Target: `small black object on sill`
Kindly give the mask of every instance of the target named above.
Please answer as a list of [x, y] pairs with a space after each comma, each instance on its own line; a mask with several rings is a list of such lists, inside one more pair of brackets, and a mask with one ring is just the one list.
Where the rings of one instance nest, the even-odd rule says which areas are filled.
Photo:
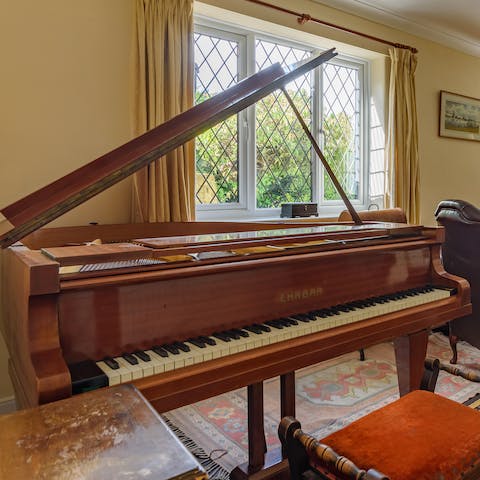
[[281, 203], [281, 212], [280, 216], [283, 217], [293, 218], [294, 217], [303, 217], [318, 216], [317, 203]]

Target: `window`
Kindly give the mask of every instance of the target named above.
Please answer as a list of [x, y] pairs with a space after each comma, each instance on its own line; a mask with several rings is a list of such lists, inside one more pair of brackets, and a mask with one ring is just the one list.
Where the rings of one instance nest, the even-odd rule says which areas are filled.
[[[278, 90], [247, 109], [219, 124], [196, 138], [196, 193], [197, 211], [209, 213], [223, 212], [223, 216], [277, 216], [281, 202], [317, 202], [325, 213], [334, 213], [344, 208], [342, 201], [301, 127], [284, 94]], [[369, 203], [369, 148], [367, 94], [367, 62], [337, 57], [291, 83], [286, 88], [321, 147], [324, 154], [352, 202], [364, 209]], [[311, 47], [255, 33], [238, 32], [197, 24], [195, 32], [195, 98], [198, 103], [222, 91], [246, 76], [277, 62], [287, 66], [310, 56], [315, 50]], [[377, 184], [380, 175], [376, 173]]]

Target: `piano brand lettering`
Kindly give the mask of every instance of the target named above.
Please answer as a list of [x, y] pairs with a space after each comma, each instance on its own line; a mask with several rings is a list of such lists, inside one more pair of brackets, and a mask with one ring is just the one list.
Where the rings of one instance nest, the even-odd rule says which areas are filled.
[[280, 293], [280, 302], [285, 303], [294, 301], [322, 295], [323, 291], [323, 288], [319, 286], [313, 287], [304, 289], [285, 292]]

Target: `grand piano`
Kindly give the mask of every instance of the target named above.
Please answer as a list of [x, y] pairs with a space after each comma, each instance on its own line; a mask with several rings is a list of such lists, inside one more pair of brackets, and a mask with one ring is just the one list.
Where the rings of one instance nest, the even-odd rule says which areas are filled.
[[263, 425], [263, 380], [280, 375], [281, 415], [295, 415], [294, 370], [386, 340], [394, 340], [401, 395], [420, 386], [429, 329], [471, 313], [469, 283], [444, 271], [440, 258], [443, 229], [409, 225], [361, 222], [346, 198], [354, 223], [292, 222], [192, 222], [106, 225], [48, 228], [44, 225], [217, 123], [277, 89], [283, 89], [288, 82], [336, 55], [331, 49], [287, 71], [276, 64], [32, 194], [1, 210], [0, 241], [3, 251], [4, 336], [10, 353], [9, 370], [19, 407], [29, 407], [69, 397], [72, 393], [124, 383], [134, 383], [159, 413], [248, 385], [249, 414], [249, 462], [232, 471], [231, 478], [278, 478], [285, 466], [280, 454], [266, 452]]

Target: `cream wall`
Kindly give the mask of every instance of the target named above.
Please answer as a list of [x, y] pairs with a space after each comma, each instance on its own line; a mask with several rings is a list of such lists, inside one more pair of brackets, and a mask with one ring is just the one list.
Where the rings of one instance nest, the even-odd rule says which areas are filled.
[[[0, 0], [0, 208], [5, 206], [130, 139], [129, 106], [129, 66], [133, 0]], [[130, 191], [128, 181], [95, 198], [56, 221], [57, 225], [85, 224], [92, 221], [107, 223], [128, 221], [130, 213]], [[7, 355], [3, 340], [0, 340], [0, 400], [13, 394], [7, 372]]]
[[[129, 107], [129, 66], [133, 0], [0, 0], [0, 149], [0, 207], [5, 206], [35, 189], [78, 167], [130, 138]], [[480, 205], [480, 190], [476, 185], [480, 172], [480, 143], [440, 138], [437, 134], [439, 91], [445, 90], [480, 98], [480, 59], [460, 53], [442, 46], [306, 0], [296, 0], [294, 9], [322, 19], [398, 42], [413, 45], [419, 48], [417, 78], [421, 170], [422, 222], [433, 225], [433, 212], [439, 200], [450, 197], [460, 197]], [[334, 46], [340, 41], [386, 54], [386, 48], [381, 44], [338, 32], [310, 23], [300, 27], [294, 18], [242, 0], [206, 0], [203, 2], [332, 39], [329, 45]], [[79, 224], [91, 222], [126, 222], [129, 217], [129, 183], [125, 182], [64, 216], [57, 224]], [[12, 394], [6, 371], [6, 351], [0, 340], [0, 399]], [[287, 8], [293, 8], [290, 0], [271, 0]]]

